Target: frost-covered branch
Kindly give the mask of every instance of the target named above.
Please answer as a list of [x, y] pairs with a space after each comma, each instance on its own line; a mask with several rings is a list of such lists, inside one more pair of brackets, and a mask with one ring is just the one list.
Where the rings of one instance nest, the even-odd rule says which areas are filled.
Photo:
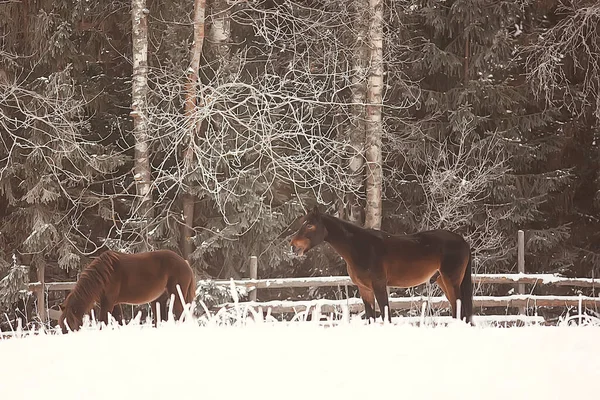
[[508, 158], [502, 148], [500, 138], [492, 133], [481, 139], [471, 126], [471, 121], [461, 118], [454, 138], [441, 141], [417, 135], [422, 142], [422, 151], [409, 151], [416, 148], [412, 143], [399, 141], [395, 144], [401, 152], [406, 154], [405, 158], [412, 184], [416, 183], [423, 195], [423, 203], [420, 209], [417, 230], [441, 228], [463, 232], [471, 245], [476, 257], [482, 254], [496, 253], [506, 247], [506, 239], [502, 234], [500, 223], [509, 216], [510, 210], [498, 215], [498, 209], [487, 201], [493, 187], [509, 170]]
[[102, 137], [89, 131], [89, 121], [84, 116], [87, 102], [77, 90], [69, 68], [28, 83], [24, 80], [10, 79], [0, 80], [0, 128], [2, 135], [0, 146], [0, 189], [5, 198], [20, 211], [10, 216], [5, 223], [18, 228], [15, 232], [22, 237], [20, 250], [34, 253], [58, 246], [61, 254], [60, 265], [77, 266], [78, 257], [72, 255], [76, 247], [71, 238], [87, 236], [79, 230], [82, 217], [86, 211], [111, 195], [94, 193], [93, 186], [100, 180], [108, 182], [111, 176], [125, 161], [124, 155], [100, 144]]
[[586, 7], [561, 5], [559, 11], [567, 15], [559, 23], [540, 35], [539, 39], [527, 49], [527, 76], [536, 95], [544, 99], [547, 103], [562, 102], [574, 113], [582, 113], [584, 107], [591, 107], [598, 119], [600, 116], [600, 4], [592, 4]]

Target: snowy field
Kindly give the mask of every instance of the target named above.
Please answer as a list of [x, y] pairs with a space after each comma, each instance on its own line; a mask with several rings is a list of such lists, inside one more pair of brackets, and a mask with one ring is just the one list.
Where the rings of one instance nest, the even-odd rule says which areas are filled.
[[102, 329], [91, 327], [73, 334], [43, 334], [0, 340], [0, 400], [30, 399], [112, 399], [368, 399], [596, 399], [600, 396], [597, 385], [600, 374], [600, 326], [575, 326], [502, 328], [485, 326], [469, 327], [463, 324], [418, 327], [407, 324], [366, 325], [355, 319], [335, 327], [324, 327], [311, 322], [289, 323], [248, 322], [230, 325], [214, 322], [201, 327], [193, 319], [183, 323], [167, 323], [158, 329], [134, 322], [127, 326]]

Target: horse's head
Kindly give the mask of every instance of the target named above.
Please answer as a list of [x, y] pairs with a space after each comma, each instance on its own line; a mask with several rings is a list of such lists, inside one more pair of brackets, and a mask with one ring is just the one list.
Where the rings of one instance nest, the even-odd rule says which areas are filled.
[[317, 205], [309, 213], [302, 217], [297, 222], [300, 226], [297, 232], [291, 240], [291, 248], [292, 252], [299, 256], [301, 256], [314, 247], [323, 242], [327, 234], [327, 230], [323, 222], [323, 218], [319, 211]]
[[83, 322], [83, 313], [78, 311], [78, 307], [73, 304], [74, 302], [70, 294], [69, 294], [63, 303], [59, 305], [61, 312], [58, 323], [63, 333], [64, 334], [68, 333], [68, 330], [74, 331], [78, 330], [81, 326]]

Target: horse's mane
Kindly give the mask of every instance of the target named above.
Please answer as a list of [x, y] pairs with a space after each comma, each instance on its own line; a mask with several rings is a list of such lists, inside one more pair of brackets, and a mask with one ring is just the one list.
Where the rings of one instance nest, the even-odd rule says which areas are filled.
[[405, 241], [412, 241], [414, 242], [419, 240], [418, 237], [411, 235], [404, 235], [392, 234], [388, 232], [376, 229], [368, 228], [364, 228], [357, 225], [349, 221], [344, 220], [333, 216], [328, 214], [321, 214], [321, 217], [334, 223], [334, 226], [339, 229], [343, 232], [347, 234], [355, 235], [356, 234], [369, 236], [374, 237], [379, 239], [383, 239], [392, 237], [401, 238]]
[[334, 223], [335, 227], [340, 229], [344, 232], [348, 234], [358, 234], [374, 236], [379, 238], [384, 234], [388, 233], [377, 230], [368, 228], [364, 228], [357, 225], [349, 221], [344, 220], [333, 216], [328, 214], [321, 214], [321, 217]]
[[65, 312], [69, 313], [82, 314], [86, 313], [92, 306], [94, 302], [98, 301], [103, 290], [110, 280], [112, 272], [114, 271], [114, 264], [119, 261], [119, 254], [110, 250], [103, 253], [95, 259], [82, 271], [74, 289], [70, 292], [65, 303]]

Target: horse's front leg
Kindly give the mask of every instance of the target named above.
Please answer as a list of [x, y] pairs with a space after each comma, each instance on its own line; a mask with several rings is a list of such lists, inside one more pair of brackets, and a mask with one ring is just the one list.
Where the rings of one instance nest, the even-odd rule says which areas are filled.
[[118, 324], [124, 324], [122, 307], [121, 304], [115, 304], [113, 308], [111, 314]]
[[391, 311], [389, 305], [389, 300], [387, 290], [387, 284], [385, 279], [378, 279], [373, 281], [373, 290], [379, 306], [381, 314], [382, 319], [385, 323], [387, 312], [387, 319], [391, 324]]
[[364, 304], [365, 310], [365, 316], [369, 324], [371, 323], [371, 317], [374, 321], [376, 320], [375, 307], [375, 299], [373, 290], [366, 286], [359, 284], [358, 285], [359, 292]]
[[106, 325], [108, 325], [109, 321], [108, 320], [108, 313], [113, 311], [115, 307], [115, 301], [109, 297], [107, 296], [102, 296], [100, 303], [100, 312], [98, 318], [98, 322], [102, 322]]

